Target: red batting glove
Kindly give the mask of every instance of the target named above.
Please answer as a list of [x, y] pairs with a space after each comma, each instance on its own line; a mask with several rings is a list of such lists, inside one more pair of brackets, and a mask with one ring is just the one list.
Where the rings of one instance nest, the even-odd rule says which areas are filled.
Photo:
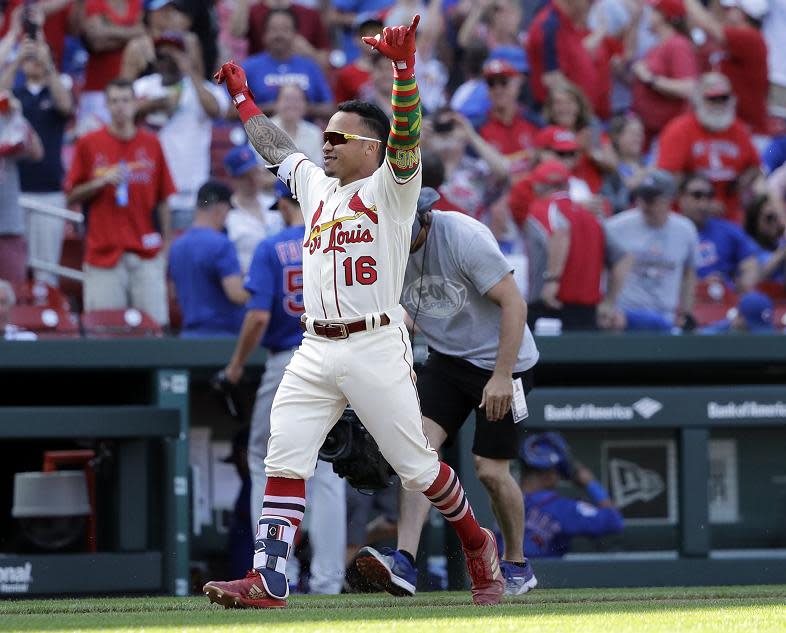
[[249, 119], [254, 116], [261, 113], [254, 100], [254, 96], [248, 85], [245, 71], [232, 60], [223, 64], [214, 77], [219, 84], [226, 83], [226, 87], [239, 114], [244, 123]]
[[420, 15], [415, 15], [410, 26], [385, 27], [381, 35], [373, 37], [362, 37], [364, 42], [378, 51], [393, 62], [394, 76], [399, 79], [410, 79], [414, 74], [415, 56], [416, 30], [420, 19]]

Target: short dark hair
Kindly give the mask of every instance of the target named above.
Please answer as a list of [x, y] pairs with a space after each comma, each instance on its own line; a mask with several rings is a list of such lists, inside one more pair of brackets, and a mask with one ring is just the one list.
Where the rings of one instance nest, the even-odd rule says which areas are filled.
[[104, 89], [107, 94], [110, 88], [125, 89], [130, 90], [133, 95], [134, 93], [134, 86], [132, 81], [126, 79], [120, 78], [115, 78], [108, 82]]
[[230, 188], [222, 182], [215, 180], [207, 180], [199, 189], [197, 193], [197, 208], [204, 209], [213, 204], [221, 202], [231, 203], [231, 198], [232, 192]]
[[421, 156], [422, 178], [422, 187], [430, 187], [437, 190], [442, 186], [445, 178], [445, 173], [444, 166], [440, 158], [435, 153], [428, 151], [423, 151]]
[[381, 140], [378, 160], [380, 166], [383, 163], [386, 151], [386, 145], [390, 131], [390, 121], [386, 114], [377, 106], [371, 103], [358, 100], [351, 100], [340, 103], [337, 108], [338, 112], [354, 113], [361, 117], [364, 123], [371, 132], [373, 137]]
[[714, 184], [708, 176], [699, 172], [691, 172], [682, 177], [679, 187], [679, 194], [681, 195], [685, 193], [690, 182], [697, 181], [701, 181], [709, 185], [714, 188]]
[[298, 19], [296, 14], [292, 10], [288, 8], [279, 7], [279, 8], [270, 9], [264, 19], [263, 28], [263, 33], [267, 28], [270, 21], [274, 15], [287, 15], [292, 20], [294, 28], [297, 31], [299, 27]]

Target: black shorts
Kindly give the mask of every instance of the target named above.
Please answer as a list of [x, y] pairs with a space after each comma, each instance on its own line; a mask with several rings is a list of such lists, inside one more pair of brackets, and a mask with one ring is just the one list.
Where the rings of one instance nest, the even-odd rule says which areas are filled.
[[[418, 373], [417, 385], [422, 413], [443, 428], [447, 435], [445, 445], [452, 444], [465, 421], [474, 410], [476, 416], [472, 453], [478, 456], [494, 459], [513, 459], [517, 457], [522, 432], [521, 425], [514, 423], [511, 411], [500, 421], [489, 422], [484, 409], [478, 409], [484, 388], [493, 372], [478, 367], [464, 360], [431, 351], [427, 360]], [[523, 372], [513, 374], [513, 378], [521, 378], [526, 394], [533, 388], [534, 372], [532, 368]]]

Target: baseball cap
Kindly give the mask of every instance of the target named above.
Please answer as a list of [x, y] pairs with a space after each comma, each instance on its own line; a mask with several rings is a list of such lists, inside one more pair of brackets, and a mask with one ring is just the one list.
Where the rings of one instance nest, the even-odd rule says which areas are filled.
[[575, 134], [568, 129], [556, 126], [547, 126], [538, 133], [535, 140], [536, 145], [540, 148], [558, 151], [576, 151], [579, 147]]
[[278, 204], [282, 198], [291, 199], [295, 199], [291, 191], [284, 183], [277, 179], [275, 185], [275, 199], [273, 203], [270, 207], [271, 210], [279, 210]]
[[233, 148], [226, 154], [223, 161], [226, 171], [233, 177], [240, 177], [261, 163], [257, 154], [247, 145], [242, 145]]
[[721, 6], [728, 8], [737, 7], [740, 9], [747, 15], [753, 19], [759, 21], [768, 13], [768, 4], [767, 0], [720, 0]]
[[670, 20], [675, 20], [686, 16], [686, 10], [683, 0], [648, 0], [648, 4], [660, 13]]
[[519, 73], [528, 73], [530, 69], [525, 49], [520, 46], [498, 46], [492, 49], [489, 55], [489, 60], [497, 60], [504, 61], [512, 67]]
[[144, 9], [147, 11], [155, 11], [160, 9], [164, 7], [169, 4], [174, 4], [176, 8], [180, 9], [181, 7], [177, 0], [145, 0], [144, 5]]
[[511, 77], [519, 75], [519, 73], [513, 65], [502, 59], [490, 59], [483, 65], [483, 74], [485, 78], [500, 76]]
[[646, 173], [639, 183], [634, 189], [631, 195], [635, 198], [640, 197], [647, 201], [651, 201], [660, 196], [665, 196], [672, 197], [676, 192], [676, 182], [672, 174], [666, 170], [658, 169], [654, 169]]
[[232, 192], [230, 188], [220, 181], [212, 180], [207, 180], [199, 189], [197, 193], [197, 208], [204, 208], [214, 203], [222, 202], [231, 203]]
[[547, 432], [530, 436], [520, 445], [519, 456], [528, 467], [538, 469], [546, 469], [557, 468], [566, 455], [567, 447], [565, 440], [559, 433], [553, 432]]
[[569, 182], [570, 177], [570, 173], [562, 162], [552, 159], [541, 162], [531, 174], [531, 180], [533, 184], [538, 184], [554, 186], [565, 185]]
[[710, 72], [702, 75], [700, 79], [700, 86], [702, 97], [715, 97], [727, 95], [732, 95], [732, 90], [730, 80], [724, 74], [717, 72]]
[[430, 210], [433, 206], [441, 197], [439, 193], [434, 188], [428, 187], [422, 187], [418, 198], [416, 207], [417, 211], [412, 226], [411, 241], [413, 243], [421, 229], [420, 214]]
[[740, 298], [738, 306], [739, 315], [743, 318], [749, 331], [754, 332], [759, 332], [768, 331], [773, 329], [773, 302], [768, 296], [760, 292], [754, 291], [747, 293]]

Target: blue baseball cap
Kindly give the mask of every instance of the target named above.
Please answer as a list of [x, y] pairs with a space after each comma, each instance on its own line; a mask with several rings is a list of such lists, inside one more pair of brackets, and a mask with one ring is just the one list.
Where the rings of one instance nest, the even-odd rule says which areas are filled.
[[259, 157], [248, 145], [243, 145], [232, 148], [224, 157], [224, 167], [231, 177], [240, 177], [252, 169], [261, 164]]
[[519, 46], [498, 46], [491, 50], [489, 56], [489, 61], [498, 60], [508, 63], [517, 73], [529, 73], [530, 69], [527, 56], [523, 47]]
[[284, 183], [277, 179], [276, 178], [275, 189], [275, 200], [270, 207], [271, 210], [279, 210], [278, 204], [281, 199], [295, 199], [291, 191]]
[[745, 294], [740, 298], [738, 306], [739, 314], [745, 322], [748, 330], [752, 332], [761, 332], [773, 330], [773, 302], [768, 296], [760, 292], [753, 291]]

